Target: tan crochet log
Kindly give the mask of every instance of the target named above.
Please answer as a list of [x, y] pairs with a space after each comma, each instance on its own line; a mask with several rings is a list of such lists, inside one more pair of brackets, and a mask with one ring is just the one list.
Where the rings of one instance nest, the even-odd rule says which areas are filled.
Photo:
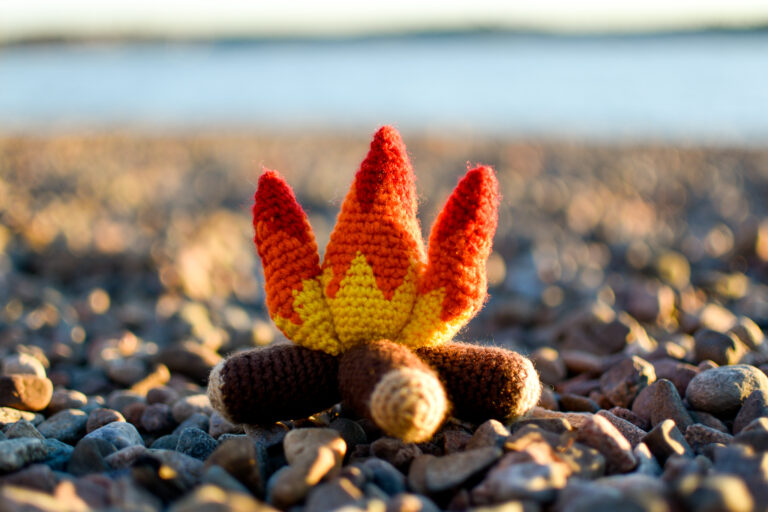
[[371, 417], [385, 433], [408, 442], [419, 442], [429, 440], [444, 420], [448, 407], [448, 403], [445, 392], [435, 373], [407, 348], [387, 340], [380, 340], [369, 344], [354, 347], [342, 355], [339, 370], [339, 382], [343, 399], [359, 413]]
[[538, 402], [541, 392], [539, 377], [529, 359], [515, 352], [495, 347], [486, 347], [454, 342], [431, 347], [420, 348], [416, 352], [422, 360], [437, 370], [453, 405], [455, 416], [470, 421], [483, 421], [490, 418], [502, 420], [512, 420], [529, 414]]

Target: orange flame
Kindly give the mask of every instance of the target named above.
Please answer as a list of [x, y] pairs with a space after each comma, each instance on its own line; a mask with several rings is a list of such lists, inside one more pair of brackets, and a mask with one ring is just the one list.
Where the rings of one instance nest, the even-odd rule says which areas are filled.
[[413, 172], [403, 143], [397, 131], [392, 127], [384, 126], [375, 135], [368, 154], [356, 175], [355, 180], [346, 198], [327, 247], [323, 268], [332, 268], [333, 274], [325, 290], [326, 295], [332, 299], [336, 296], [342, 280], [358, 252], [362, 253], [373, 270], [377, 286], [390, 301], [395, 291], [403, 282], [409, 270], [415, 263], [422, 264], [425, 259], [419, 224], [416, 217], [417, 201]]

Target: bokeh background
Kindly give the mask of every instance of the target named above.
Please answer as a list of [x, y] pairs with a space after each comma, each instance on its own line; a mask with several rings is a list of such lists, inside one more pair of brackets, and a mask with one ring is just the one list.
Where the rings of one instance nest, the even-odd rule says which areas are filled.
[[530, 350], [557, 340], [579, 349], [588, 334], [562, 329], [582, 313], [608, 323], [605, 306], [647, 323], [650, 344], [703, 325], [727, 329], [740, 314], [768, 327], [768, 86], [768, 3], [741, 1], [566, 2], [313, 2], [167, 1], [8, 1], [0, 3], [0, 343], [6, 350], [20, 343], [41, 347], [56, 364], [53, 381], [92, 394], [135, 382], [147, 374], [151, 358], [161, 352], [167, 365], [200, 380], [220, 354], [281, 339], [265, 315], [260, 267], [251, 242], [250, 201], [262, 166], [280, 170], [297, 191], [323, 248], [353, 175], [377, 126], [391, 123], [403, 133], [417, 174], [424, 234], [468, 163], [483, 162], [497, 168], [503, 197], [499, 228], [489, 266], [491, 300], [461, 337]]

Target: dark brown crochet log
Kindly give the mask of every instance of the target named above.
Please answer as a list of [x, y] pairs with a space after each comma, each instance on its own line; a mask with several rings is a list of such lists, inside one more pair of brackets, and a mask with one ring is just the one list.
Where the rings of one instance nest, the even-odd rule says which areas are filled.
[[540, 385], [538, 376], [530, 361], [518, 353], [494, 347], [484, 347], [461, 343], [447, 343], [439, 345], [417, 349], [416, 353], [437, 371], [453, 404], [455, 416], [462, 419], [480, 422], [489, 419], [509, 420], [526, 414], [537, 404], [540, 393]]
[[342, 354], [339, 370], [339, 381], [342, 397], [358, 413], [370, 417], [389, 435], [411, 442], [419, 442], [429, 439], [442, 422], [448, 406], [444, 390], [434, 371], [406, 347], [387, 340], [381, 340], [359, 345]]
[[213, 369], [209, 378], [208, 393], [212, 406], [233, 423], [264, 424], [282, 420], [303, 418], [333, 406], [341, 400], [338, 390], [338, 358], [319, 351], [311, 350], [295, 345], [275, 345], [265, 348], [256, 349], [234, 355], [219, 364]]

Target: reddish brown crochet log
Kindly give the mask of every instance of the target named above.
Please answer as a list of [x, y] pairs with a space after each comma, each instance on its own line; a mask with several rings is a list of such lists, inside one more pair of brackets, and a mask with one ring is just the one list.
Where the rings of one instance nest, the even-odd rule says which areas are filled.
[[311, 350], [295, 345], [275, 345], [233, 355], [220, 363], [213, 369], [209, 378], [208, 394], [213, 407], [223, 416], [235, 424], [266, 424], [281, 420], [304, 418], [331, 407], [340, 401], [338, 389], [338, 358], [319, 351]]
[[530, 361], [518, 353], [494, 347], [484, 347], [461, 343], [447, 343], [430, 347], [419, 348], [416, 352], [422, 360], [435, 368], [453, 404], [455, 416], [461, 419], [480, 422], [489, 419], [510, 420], [527, 414], [537, 404], [541, 390], [538, 376]]
[[407, 347], [385, 340], [359, 345], [342, 354], [339, 370], [339, 383], [343, 399], [360, 414], [371, 417], [387, 434], [409, 442], [420, 442], [431, 438], [444, 419], [448, 406], [444, 390], [434, 371], [423, 362]]

